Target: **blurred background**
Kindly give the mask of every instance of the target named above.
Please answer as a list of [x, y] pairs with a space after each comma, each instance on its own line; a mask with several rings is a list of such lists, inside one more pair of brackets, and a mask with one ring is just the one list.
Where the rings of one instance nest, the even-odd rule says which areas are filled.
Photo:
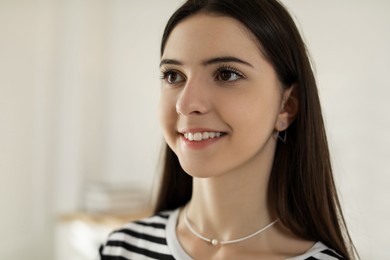
[[[160, 81], [158, 68], [160, 39], [166, 22], [171, 14], [180, 4], [182, 0], [0, 0], [0, 259], [8, 260], [31, 259], [82, 260], [93, 259], [98, 246], [113, 227], [128, 219], [146, 214], [150, 210], [158, 175], [158, 161], [162, 139], [157, 116]], [[310, 50], [319, 85], [334, 166], [335, 175], [349, 228], [362, 259], [390, 259], [388, 234], [390, 230], [387, 224], [390, 217], [390, 123], [389, 110], [390, 82], [387, 78], [390, 73], [390, 0], [366, 0], [283, 0], [295, 18]]]

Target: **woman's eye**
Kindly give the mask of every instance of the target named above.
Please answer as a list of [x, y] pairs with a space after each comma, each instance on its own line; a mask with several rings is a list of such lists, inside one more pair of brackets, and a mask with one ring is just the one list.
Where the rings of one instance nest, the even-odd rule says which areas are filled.
[[244, 77], [243, 76], [241, 73], [240, 73], [236, 71], [229, 69], [221, 69], [217, 71], [216, 80], [221, 81], [230, 82], [238, 80]]
[[162, 78], [169, 84], [176, 84], [181, 82], [184, 81], [184, 77], [179, 73], [174, 71], [168, 71], [163, 73], [163, 77]]

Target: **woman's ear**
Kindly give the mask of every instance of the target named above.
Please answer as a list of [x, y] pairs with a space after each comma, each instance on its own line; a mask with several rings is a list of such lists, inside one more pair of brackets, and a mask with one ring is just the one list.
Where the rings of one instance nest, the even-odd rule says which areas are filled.
[[280, 112], [278, 116], [278, 119], [275, 126], [275, 129], [280, 132], [286, 130], [289, 126], [295, 119], [297, 115], [299, 107], [298, 96], [298, 86], [297, 84], [293, 84], [288, 88], [283, 91], [283, 93]]

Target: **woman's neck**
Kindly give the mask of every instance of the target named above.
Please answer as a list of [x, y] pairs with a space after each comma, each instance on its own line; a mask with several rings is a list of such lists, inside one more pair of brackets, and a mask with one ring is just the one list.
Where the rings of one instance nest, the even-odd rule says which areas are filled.
[[261, 171], [244, 171], [227, 173], [221, 176], [204, 179], [194, 178], [193, 187], [193, 196], [188, 206], [187, 211], [190, 221], [196, 230], [205, 236], [215, 237], [221, 240], [229, 240], [239, 238], [247, 235], [268, 224], [272, 221], [267, 203], [267, 190], [270, 167]]

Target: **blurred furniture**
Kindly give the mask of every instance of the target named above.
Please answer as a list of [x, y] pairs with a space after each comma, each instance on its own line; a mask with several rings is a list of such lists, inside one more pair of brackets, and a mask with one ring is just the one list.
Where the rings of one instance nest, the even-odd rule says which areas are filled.
[[56, 260], [88, 260], [97, 259], [99, 246], [105, 241], [110, 232], [127, 222], [145, 217], [151, 214], [151, 211], [145, 210], [147, 211], [131, 214], [114, 215], [106, 214], [93, 214], [81, 212], [60, 216], [57, 222], [55, 230], [55, 252]]

